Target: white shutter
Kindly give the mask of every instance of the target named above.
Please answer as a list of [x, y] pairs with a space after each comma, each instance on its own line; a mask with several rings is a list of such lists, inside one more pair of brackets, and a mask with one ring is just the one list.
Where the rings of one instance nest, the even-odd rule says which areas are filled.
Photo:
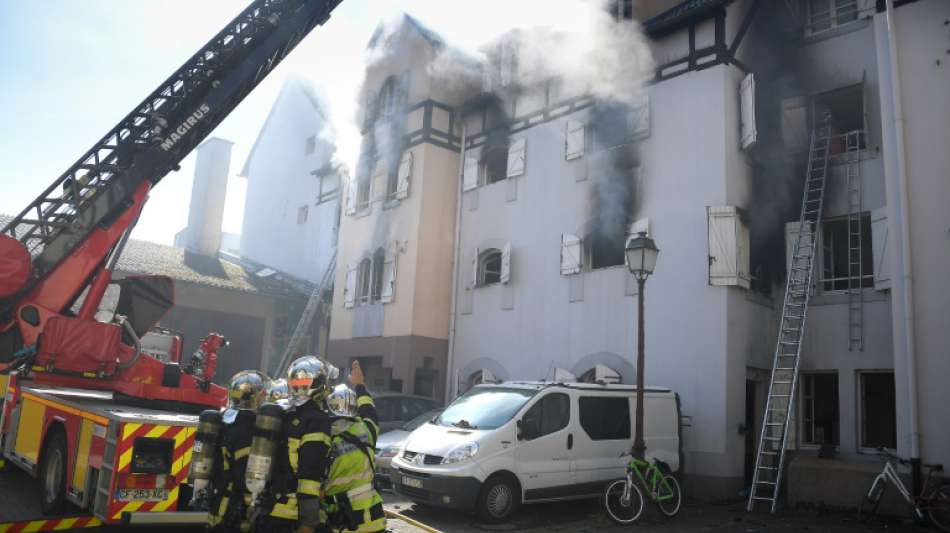
[[412, 171], [413, 159], [413, 155], [411, 151], [408, 150], [403, 153], [398, 170], [397, 179], [397, 184], [395, 194], [396, 199], [405, 199], [408, 195], [410, 182]]
[[521, 138], [515, 141], [509, 146], [507, 164], [507, 178], [515, 177], [523, 174], [525, 170], [526, 139]]
[[756, 142], [757, 134], [755, 119], [755, 84], [753, 74], [749, 73], [742, 81], [740, 85], [740, 116], [741, 148], [744, 150]]
[[480, 252], [478, 248], [475, 248], [472, 260], [472, 270], [471, 287], [473, 288], [478, 286], [479, 270], [479, 258]]
[[735, 220], [736, 230], [736, 238], [737, 250], [736, 254], [738, 285], [749, 290], [751, 283], [750, 247], [751, 245], [749, 227], [746, 222], [737, 216]]
[[476, 158], [466, 157], [463, 169], [463, 190], [468, 191], [476, 188], [478, 183], [478, 161]]
[[347, 183], [346, 210], [346, 215], [355, 215], [357, 210], [358, 192], [358, 187], [357, 180], [350, 178]]
[[800, 231], [800, 221], [793, 221], [785, 224], [786, 259], [786, 274], [790, 273], [791, 264]]
[[739, 285], [738, 272], [737, 232], [736, 228], [737, 216], [735, 207], [731, 206], [707, 207], [708, 223], [709, 271], [709, 284], [716, 286]]
[[560, 271], [562, 275], [571, 275], [581, 272], [581, 239], [575, 235], [569, 234], [562, 234], [561, 241], [561, 260]]
[[344, 308], [351, 308], [355, 307], [358, 266], [350, 263], [346, 272], [344, 287]]
[[509, 283], [511, 274], [510, 275], [511, 257], [511, 248], [510, 243], [506, 243], [502, 251], [502, 257], [500, 279], [501, 283], [505, 284]]
[[391, 250], [387, 250], [382, 273], [382, 288], [380, 297], [381, 303], [391, 303], [394, 298], [396, 278], [396, 254], [395, 249]]
[[628, 130], [631, 139], [641, 139], [649, 136], [650, 132], [650, 104], [648, 96], [645, 96], [641, 102], [628, 113]]
[[890, 278], [890, 266], [888, 256], [888, 242], [889, 232], [886, 213], [886, 208], [880, 208], [871, 211], [871, 230], [873, 257], [873, 271], [874, 289], [881, 290], [889, 289], [891, 285]]
[[651, 236], [650, 227], [650, 223], [649, 218], [642, 218], [637, 220], [630, 224], [629, 233], [630, 237], [636, 237], [641, 232], [645, 233], [648, 237]]
[[584, 155], [585, 139], [585, 127], [584, 123], [577, 121], [568, 121], [566, 125], [565, 150], [565, 160], [571, 160], [579, 158]]

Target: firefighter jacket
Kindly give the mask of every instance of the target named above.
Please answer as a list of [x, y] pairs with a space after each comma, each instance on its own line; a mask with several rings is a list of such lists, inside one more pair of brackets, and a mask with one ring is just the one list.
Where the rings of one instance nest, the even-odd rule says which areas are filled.
[[324, 488], [324, 506], [327, 516], [327, 522], [331, 529], [338, 532], [374, 533], [385, 531], [386, 524], [381, 497], [374, 486], [375, 469], [374, 450], [379, 431], [376, 410], [371, 396], [362, 384], [355, 387], [358, 395], [358, 417], [337, 417], [332, 424], [331, 464]]
[[249, 531], [248, 510], [250, 503], [250, 495], [245, 486], [245, 473], [255, 422], [255, 412], [239, 409], [235, 418], [229, 423], [224, 424], [219, 436], [218, 457], [220, 468], [214, 482], [214, 494], [208, 516], [208, 526], [219, 531]]

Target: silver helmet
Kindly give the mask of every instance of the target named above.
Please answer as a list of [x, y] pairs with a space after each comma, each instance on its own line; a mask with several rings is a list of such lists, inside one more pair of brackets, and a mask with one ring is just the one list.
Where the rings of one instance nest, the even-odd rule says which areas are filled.
[[358, 397], [356, 393], [345, 384], [340, 384], [335, 387], [327, 399], [327, 404], [330, 411], [337, 416], [345, 416], [352, 417], [357, 415], [357, 403]]
[[280, 405], [285, 407], [289, 404], [289, 400], [291, 395], [289, 386], [287, 380], [283, 378], [269, 380], [266, 389], [266, 401]]
[[319, 402], [323, 400], [330, 394], [332, 385], [339, 376], [339, 372], [337, 368], [320, 360], [314, 356], [303, 356], [292, 363], [288, 370], [287, 382], [289, 386], [291, 403], [296, 406], [302, 405], [311, 399]]
[[229, 407], [236, 410], [256, 410], [260, 404], [264, 401], [266, 383], [270, 380], [262, 373], [255, 370], [245, 370], [237, 373], [231, 378], [228, 389]]

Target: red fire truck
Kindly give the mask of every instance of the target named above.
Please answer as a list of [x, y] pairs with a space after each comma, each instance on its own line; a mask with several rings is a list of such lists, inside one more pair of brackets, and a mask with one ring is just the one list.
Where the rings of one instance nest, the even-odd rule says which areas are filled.
[[209, 334], [187, 361], [181, 358], [181, 337], [153, 328], [174, 304], [174, 287], [170, 278], [149, 276], [114, 280], [111, 273], [154, 185], [177, 166], [314, 27], [324, 23], [341, 0], [254, 0], [19, 214], [0, 233], [0, 449], [6, 461], [40, 479], [40, 504], [45, 515], [63, 513], [67, 501], [94, 515], [0, 528], [5, 531], [61, 529], [103, 523], [159, 524], [204, 522], [204, 514], [187, 511], [190, 493], [187, 478], [199, 411], [224, 406], [227, 391], [212, 383], [217, 350], [227, 343], [219, 334]]

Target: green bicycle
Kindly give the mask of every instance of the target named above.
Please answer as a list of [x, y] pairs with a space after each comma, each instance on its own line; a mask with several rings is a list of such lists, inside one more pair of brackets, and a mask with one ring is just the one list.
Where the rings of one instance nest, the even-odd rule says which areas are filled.
[[625, 525], [634, 522], [641, 516], [644, 506], [644, 490], [657, 505], [662, 513], [670, 518], [679, 512], [682, 501], [681, 489], [677, 480], [669, 471], [665, 464], [655, 459], [653, 463], [633, 457], [628, 451], [620, 457], [631, 456], [624, 479], [617, 480], [607, 486], [604, 495], [604, 503], [608, 515], [616, 524]]

